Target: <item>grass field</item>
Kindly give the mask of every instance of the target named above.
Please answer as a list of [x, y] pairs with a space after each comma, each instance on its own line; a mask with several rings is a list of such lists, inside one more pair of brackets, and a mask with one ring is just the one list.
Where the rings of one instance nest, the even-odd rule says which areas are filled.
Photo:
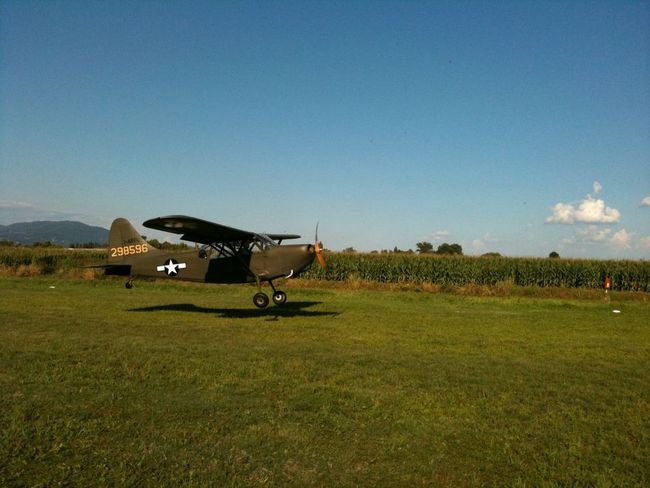
[[137, 283], [135, 290], [125, 291], [122, 281], [1, 277], [0, 282], [0, 483], [5, 486], [110, 485], [145, 486], [205, 485], [222, 486], [399, 486], [548, 485], [647, 486], [650, 480], [650, 304], [642, 300], [591, 300], [471, 297], [410, 291], [289, 288], [289, 301], [284, 308], [253, 309], [251, 287]]

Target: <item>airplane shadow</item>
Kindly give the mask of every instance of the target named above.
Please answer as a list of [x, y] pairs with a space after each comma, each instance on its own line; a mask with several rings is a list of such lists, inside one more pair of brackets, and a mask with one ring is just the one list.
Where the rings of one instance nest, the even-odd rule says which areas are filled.
[[187, 303], [177, 304], [161, 305], [129, 309], [128, 311], [137, 312], [169, 311], [201, 313], [218, 315], [225, 318], [251, 318], [268, 317], [268, 320], [276, 320], [280, 317], [312, 317], [335, 316], [340, 314], [337, 312], [331, 312], [304, 310], [307, 308], [322, 303], [314, 301], [305, 301], [301, 302], [288, 302], [281, 306], [275, 306], [271, 305], [267, 308], [263, 309], [248, 309], [214, 308], [202, 307]]

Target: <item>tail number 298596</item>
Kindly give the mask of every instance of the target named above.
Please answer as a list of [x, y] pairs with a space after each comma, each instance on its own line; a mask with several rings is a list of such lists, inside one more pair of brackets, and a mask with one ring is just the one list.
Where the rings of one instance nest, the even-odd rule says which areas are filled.
[[114, 247], [110, 249], [111, 257], [115, 257], [124, 256], [135, 254], [147, 253], [149, 249], [147, 244], [137, 244], [131, 245], [118, 247]]

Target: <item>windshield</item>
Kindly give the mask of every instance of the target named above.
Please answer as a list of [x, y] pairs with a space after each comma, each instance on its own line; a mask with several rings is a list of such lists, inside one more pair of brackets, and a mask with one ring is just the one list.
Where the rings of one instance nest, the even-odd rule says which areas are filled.
[[256, 238], [256, 243], [260, 249], [265, 250], [272, 248], [277, 246], [277, 243], [274, 241], [268, 236], [264, 234], [255, 234]]

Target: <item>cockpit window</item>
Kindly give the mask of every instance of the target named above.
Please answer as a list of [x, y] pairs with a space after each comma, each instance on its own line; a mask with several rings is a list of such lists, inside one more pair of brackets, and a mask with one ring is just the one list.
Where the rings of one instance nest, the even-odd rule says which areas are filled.
[[256, 239], [255, 240], [255, 244], [252, 251], [264, 251], [277, 246], [277, 243], [271, 239], [271, 238], [264, 234], [255, 234]]

